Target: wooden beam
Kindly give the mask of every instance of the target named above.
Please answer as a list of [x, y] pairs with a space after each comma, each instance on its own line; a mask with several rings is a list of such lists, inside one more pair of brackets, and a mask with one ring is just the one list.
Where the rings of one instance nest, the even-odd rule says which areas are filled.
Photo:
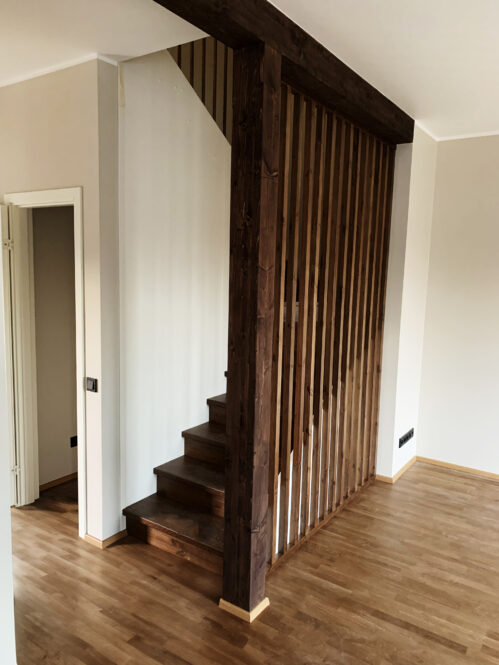
[[248, 612], [253, 610], [265, 599], [265, 580], [268, 545], [268, 490], [269, 452], [272, 410], [271, 389], [274, 301], [274, 278], [278, 200], [278, 180], [280, 145], [281, 56], [268, 45], [258, 44], [234, 52], [234, 71], [230, 256], [228, 388], [227, 393], [227, 427], [229, 443], [226, 458], [226, 473], [223, 600]]
[[155, 1], [232, 48], [243, 48], [256, 41], [261, 41], [269, 45], [282, 55], [282, 72], [284, 80], [381, 138], [393, 144], [412, 142], [414, 127], [413, 119], [351, 69], [275, 7], [266, 0], [159, 0]]

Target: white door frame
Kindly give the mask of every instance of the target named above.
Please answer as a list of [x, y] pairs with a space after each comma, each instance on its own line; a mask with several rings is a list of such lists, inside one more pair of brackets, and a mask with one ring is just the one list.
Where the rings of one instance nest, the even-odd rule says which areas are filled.
[[78, 462], [78, 494], [79, 536], [84, 538], [87, 532], [87, 505], [86, 420], [85, 367], [85, 319], [84, 282], [83, 239], [83, 220], [82, 187], [27, 192], [5, 194], [4, 203], [23, 208], [35, 208], [65, 206], [72, 206], [74, 211], [74, 243], [75, 265], [76, 345], [77, 410]]

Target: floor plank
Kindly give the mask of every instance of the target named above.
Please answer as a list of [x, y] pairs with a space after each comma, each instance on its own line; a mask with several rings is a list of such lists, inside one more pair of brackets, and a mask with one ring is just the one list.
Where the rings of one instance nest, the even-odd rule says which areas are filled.
[[375, 483], [268, 577], [267, 589], [272, 605], [253, 626], [247, 625], [217, 609], [221, 578], [128, 537], [103, 552], [77, 538], [77, 508], [74, 482], [46, 491], [34, 506], [12, 510], [18, 665], [155, 665], [159, 664], [334, 665], [499, 665], [499, 483], [418, 462], [393, 486]]

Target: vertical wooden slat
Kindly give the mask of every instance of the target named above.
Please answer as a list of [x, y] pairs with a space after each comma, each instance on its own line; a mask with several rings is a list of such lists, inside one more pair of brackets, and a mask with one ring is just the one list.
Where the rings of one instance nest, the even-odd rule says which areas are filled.
[[218, 41], [213, 39], [213, 77], [212, 81], [213, 95], [212, 115], [215, 121], [217, 121], [217, 114], [218, 80]]
[[207, 47], [207, 40], [205, 37], [202, 41], [202, 61], [201, 65], [202, 73], [201, 99], [204, 105], [206, 101], [206, 71], [207, 65], [206, 61]]
[[365, 268], [362, 275], [363, 292], [361, 305], [362, 317], [362, 323], [359, 336], [358, 353], [359, 364], [357, 378], [357, 403], [354, 426], [353, 436], [357, 443], [357, 471], [355, 483], [355, 489], [364, 484], [364, 470], [366, 455], [364, 432], [363, 427], [366, 407], [367, 381], [368, 347], [366, 337], [369, 333], [370, 315], [370, 297], [374, 266], [374, 252], [376, 236], [375, 217], [375, 174], [377, 154], [375, 138], [370, 135], [369, 140], [368, 161], [365, 188], [365, 239], [364, 262]]
[[195, 61], [195, 42], [191, 42], [190, 45], [190, 60], [189, 81], [192, 87], [194, 85]]
[[311, 213], [313, 178], [314, 146], [312, 142], [314, 117], [312, 102], [305, 100], [305, 123], [304, 142], [301, 148], [304, 155], [303, 162], [303, 193], [301, 218], [300, 251], [298, 282], [298, 316], [296, 338], [296, 352], [293, 436], [293, 492], [291, 526], [291, 541], [294, 545], [299, 538], [301, 513], [300, 504], [302, 481], [304, 404], [305, 400], [306, 352], [309, 295], [308, 286], [310, 267]]
[[352, 307], [352, 315], [350, 327], [350, 343], [348, 355], [348, 362], [349, 370], [348, 375], [346, 409], [347, 415], [345, 426], [345, 437], [348, 442], [348, 449], [349, 453], [347, 467], [347, 496], [351, 495], [356, 489], [356, 471], [358, 464], [358, 449], [357, 440], [353, 433], [356, 429], [357, 393], [356, 388], [358, 369], [358, 347], [361, 323], [361, 293], [364, 288], [362, 277], [365, 264], [364, 257], [365, 240], [366, 236], [365, 229], [364, 209], [365, 205], [368, 158], [368, 135], [361, 131], [359, 141], [355, 212], [355, 222], [356, 236], [354, 248], [354, 260], [351, 289]]
[[283, 351], [283, 390], [281, 429], [281, 473], [279, 550], [284, 553], [288, 548], [288, 539], [289, 517], [291, 502], [290, 471], [293, 430], [293, 406], [296, 326], [296, 296], [297, 290], [299, 241], [301, 210], [302, 181], [301, 177], [303, 154], [300, 149], [304, 126], [304, 106], [301, 97], [288, 92], [288, 116], [291, 122], [292, 150], [289, 188], [291, 193], [288, 217], [289, 237], [287, 262], [284, 340]]
[[336, 501], [338, 478], [338, 467], [341, 462], [336, 426], [338, 409], [339, 372], [341, 347], [341, 310], [343, 287], [343, 268], [346, 257], [345, 247], [346, 231], [346, 222], [344, 211], [347, 194], [349, 165], [351, 160], [350, 129], [346, 122], [341, 121], [341, 133], [338, 134], [334, 174], [335, 209], [334, 214], [335, 219], [334, 224], [335, 229], [334, 240], [334, 267], [332, 273], [332, 282], [328, 296], [331, 300], [329, 315], [331, 330], [330, 334], [329, 367], [326, 390], [328, 398], [327, 426], [326, 435], [329, 447], [328, 512], [336, 509]]
[[373, 433], [375, 417], [376, 404], [377, 365], [378, 361], [377, 354], [378, 323], [383, 255], [384, 227], [383, 220], [384, 216], [385, 194], [387, 179], [386, 147], [379, 142], [380, 161], [379, 165], [378, 196], [376, 216], [378, 229], [373, 290], [372, 319], [369, 342], [371, 350], [370, 384], [370, 396], [365, 426], [368, 445], [368, 456], [366, 474], [369, 479], [374, 446]]
[[329, 510], [329, 484], [334, 443], [331, 438], [330, 417], [332, 394], [331, 390], [334, 323], [333, 319], [335, 286], [337, 282], [338, 248], [339, 222], [335, 210], [336, 200], [339, 193], [339, 187], [343, 124], [332, 114], [327, 117], [331, 127], [328, 131], [328, 136], [330, 148], [327, 152], [327, 166], [328, 170], [327, 183], [328, 188], [327, 201], [327, 231], [325, 239], [326, 266], [324, 272], [323, 288], [320, 297], [322, 301], [323, 321], [323, 355], [319, 392], [316, 403], [317, 413], [316, 418], [318, 422], [317, 433], [321, 448], [322, 468], [322, 517], [326, 516]]
[[339, 361], [337, 380], [337, 404], [335, 430], [337, 439], [338, 463], [338, 491], [337, 498], [339, 505], [343, 503], [345, 496], [345, 468], [348, 456], [347, 445], [344, 436], [345, 406], [346, 396], [345, 392], [347, 376], [347, 354], [349, 339], [349, 327], [351, 315], [350, 300], [350, 283], [352, 268], [354, 234], [353, 209], [355, 192], [358, 137], [358, 130], [350, 127], [350, 147], [347, 185], [344, 209], [342, 211], [342, 220], [345, 224], [345, 241], [341, 296], [341, 305], [339, 313]]
[[381, 226], [381, 218], [383, 187], [382, 171], [383, 167], [383, 155], [382, 144], [375, 139], [375, 164], [373, 190], [373, 207], [372, 211], [374, 234], [371, 263], [371, 272], [369, 288], [368, 320], [364, 345], [367, 353], [366, 368], [366, 389], [364, 415], [362, 424], [363, 428], [363, 439], [364, 459], [362, 471], [363, 483], [369, 479], [369, 470], [371, 446], [371, 425], [373, 382], [375, 355], [375, 347], [374, 343], [376, 320], [376, 301], [378, 270], [382, 245]]
[[281, 96], [280, 168], [278, 225], [276, 248], [275, 297], [273, 359], [272, 384], [272, 404], [275, 410], [272, 421], [269, 475], [269, 490], [270, 508], [272, 516], [272, 537], [270, 541], [270, 561], [274, 562], [277, 557], [278, 542], [277, 517], [279, 508], [278, 503], [279, 472], [281, 432], [281, 404], [283, 377], [283, 357], [284, 347], [283, 338], [285, 307], [286, 266], [289, 198], [290, 193], [289, 184], [289, 176], [291, 156], [291, 124], [288, 114], [292, 109], [291, 102], [291, 97], [286, 86], [282, 84]]
[[230, 142], [232, 134], [232, 100], [233, 78], [233, 50], [229, 48], [228, 57], [228, 75], [227, 79], [228, 83], [227, 90], [227, 129], [226, 136]]
[[324, 380], [328, 355], [326, 349], [328, 342], [327, 332], [331, 329], [327, 327], [329, 301], [328, 296], [329, 288], [332, 226], [332, 197], [333, 159], [337, 125], [332, 114], [326, 112], [324, 116], [323, 141], [323, 188], [321, 208], [322, 219], [321, 223], [320, 258], [318, 289], [317, 333], [316, 337], [315, 358], [316, 369], [314, 380], [313, 411], [313, 425], [314, 449], [316, 457], [315, 464], [315, 473], [314, 504], [312, 510], [314, 527], [327, 511], [326, 503], [327, 499], [327, 482], [329, 467], [329, 457], [327, 443], [324, 433], [325, 429], [324, 412]]
[[305, 532], [309, 530], [310, 522], [315, 525], [318, 500], [320, 455], [316, 437], [314, 437], [314, 397], [315, 373], [321, 370], [316, 365], [318, 298], [318, 288], [320, 267], [323, 194], [324, 188], [325, 134], [325, 114], [322, 107], [317, 107], [315, 111], [316, 115], [315, 154], [314, 173], [312, 197], [311, 260], [310, 277], [308, 287], [310, 297], [308, 305], [308, 320], [306, 354], [307, 359], [305, 385], [304, 434], [304, 460], [306, 454], [307, 462], [306, 472], [303, 477], [305, 481], [302, 485], [302, 522]]
[[393, 187], [394, 165], [395, 152], [393, 148], [386, 146], [385, 150], [387, 154], [385, 158], [383, 209], [382, 222], [383, 226], [382, 235], [382, 256], [378, 291], [377, 316], [376, 342], [374, 377], [373, 406], [371, 426], [370, 476], [375, 476], [377, 448], [381, 370], [385, 303], [386, 291], [386, 282], [388, 262], [392, 201], [391, 192]]
[[349, 222], [350, 234], [346, 290], [346, 308], [344, 312], [345, 318], [343, 331], [345, 340], [343, 350], [341, 382], [342, 382], [342, 395], [340, 415], [339, 439], [343, 453], [341, 475], [341, 501], [349, 496], [349, 480], [351, 445], [349, 428], [351, 415], [352, 381], [352, 365], [353, 331], [355, 327], [355, 286], [358, 256], [358, 204], [360, 176], [360, 170], [362, 162], [362, 134], [357, 131], [355, 135], [354, 144], [355, 165], [351, 191], [350, 216]]
[[227, 117], [228, 95], [228, 47], [225, 45], [223, 45], [223, 56], [224, 60], [223, 75], [223, 105], [222, 126], [222, 130], [226, 136], [227, 130]]
[[283, 176], [279, 191], [282, 227], [278, 238], [275, 311], [272, 402], [275, 406], [272, 446], [273, 476], [269, 484], [274, 530], [271, 546], [271, 563], [297, 545], [310, 529], [319, 525], [365, 482], [364, 475], [372, 473], [375, 457], [380, 356], [388, 245], [385, 231], [389, 220], [390, 181], [387, 177], [390, 151], [386, 145], [297, 92], [285, 89], [286, 111], [282, 113], [280, 170]]

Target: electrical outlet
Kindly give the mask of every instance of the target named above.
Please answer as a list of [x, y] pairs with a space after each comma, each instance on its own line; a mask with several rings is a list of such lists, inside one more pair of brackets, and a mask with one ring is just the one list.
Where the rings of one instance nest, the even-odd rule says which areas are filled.
[[399, 439], [399, 448], [403, 447], [408, 441], [414, 437], [414, 428], [410, 430]]
[[72, 436], [70, 439], [70, 447], [72, 448], [77, 447], [78, 443], [77, 442], [77, 436]]

